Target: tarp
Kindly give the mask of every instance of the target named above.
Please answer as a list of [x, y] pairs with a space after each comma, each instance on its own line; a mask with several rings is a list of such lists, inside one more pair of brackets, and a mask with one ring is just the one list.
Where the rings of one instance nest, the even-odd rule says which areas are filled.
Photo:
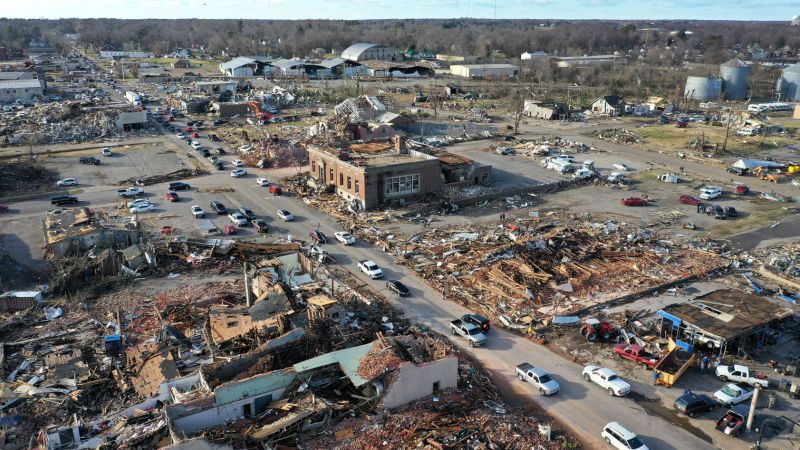
[[740, 159], [733, 164], [733, 167], [751, 170], [759, 166], [769, 168], [779, 167], [783, 167], [786, 165], [772, 161], [760, 160], [744, 159]]

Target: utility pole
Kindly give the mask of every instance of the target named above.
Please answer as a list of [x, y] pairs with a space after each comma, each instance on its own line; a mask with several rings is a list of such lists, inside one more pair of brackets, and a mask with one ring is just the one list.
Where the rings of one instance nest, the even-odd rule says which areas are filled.
[[760, 385], [756, 385], [753, 394], [750, 407], [749, 412], [746, 423], [746, 428], [748, 432], [751, 431], [752, 425], [754, 420], [756, 405], [758, 400], [759, 394], [761, 390]]

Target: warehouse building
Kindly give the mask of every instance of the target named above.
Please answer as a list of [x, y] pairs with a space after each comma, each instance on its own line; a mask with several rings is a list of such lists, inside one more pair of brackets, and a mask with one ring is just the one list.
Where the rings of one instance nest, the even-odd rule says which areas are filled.
[[45, 90], [45, 84], [43, 80], [39, 79], [18, 79], [14, 80], [0, 81], [0, 102], [13, 102], [19, 100], [31, 100], [37, 97], [42, 97]]
[[393, 61], [402, 61], [404, 57], [401, 51], [393, 47], [378, 44], [368, 43], [358, 43], [350, 46], [341, 53], [341, 58], [348, 61], [357, 62], [368, 60]]
[[491, 78], [516, 77], [519, 72], [519, 67], [511, 64], [477, 64], [473, 65], [452, 65], [450, 68], [452, 75], [468, 78]]
[[235, 77], [250, 77], [263, 74], [264, 68], [275, 58], [259, 56], [241, 56], [227, 62], [219, 65], [220, 72], [225, 75]]

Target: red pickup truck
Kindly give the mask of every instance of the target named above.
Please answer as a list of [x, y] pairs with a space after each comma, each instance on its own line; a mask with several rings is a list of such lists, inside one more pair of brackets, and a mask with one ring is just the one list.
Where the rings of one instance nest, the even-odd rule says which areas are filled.
[[621, 343], [614, 346], [614, 351], [619, 357], [631, 360], [638, 364], [640, 364], [646, 369], [651, 369], [657, 365], [659, 361], [658, 357], [646, 351], [639, 345]]

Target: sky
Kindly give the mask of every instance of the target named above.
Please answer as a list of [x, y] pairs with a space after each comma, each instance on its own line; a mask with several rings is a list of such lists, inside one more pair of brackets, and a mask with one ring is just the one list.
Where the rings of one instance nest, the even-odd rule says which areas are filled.
[[800, 1], [794, 0], [546, 0], [348, 0], [133, 0], [2, 0], [3, 7], [0, 16], [12, 18], [124, 18], [286, 19], [354, 19], [433, 18], [456, 18], [461, 17], [484, 18], [566, 19], [638, 19], [757, 20], [788, 21], [794, 15], [800, 14]]

